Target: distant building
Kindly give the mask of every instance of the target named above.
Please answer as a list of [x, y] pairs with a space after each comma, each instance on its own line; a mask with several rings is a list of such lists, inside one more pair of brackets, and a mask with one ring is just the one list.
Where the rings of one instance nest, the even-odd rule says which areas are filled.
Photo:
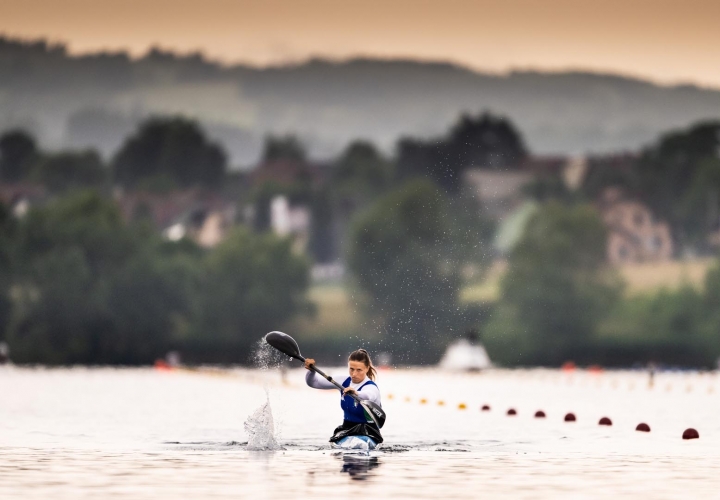
[[236, 217], [236, 207], [234, 202], [225, 199], [216, 193], [198, 189], [192, 189], [165, 193], [155, 193], [140, 191], [124, 194], [118, 193], [116, 199], [125, 220], [149, 219], [166, 238], [175, 241], [188, 237], [203, 247], [213, 247], [222, 241], [230, 227], [234, 224]]
[[325, 183], [330, 173], [330, 166], [314, 163], [309, 163], [300, 161], [285, 159], [279, 159], [280, 160], [265, 161], [258, 164], [256, 168], [249, 173], [249, 179], [253, 185], [258, 185], [270, 181], [282, 184], [290, 184], [298, 182], [310, 182], [314, 187]]
[[534, 174], [530, 172], [514, 170], [501, 171], [478, 168], [469, 168], [464, 175], [464, 183], [479, 200], [482, 205], [486, 215], [495, 220], [500, 220], [506, 217], [525, 201], [525, 196], [521, 188], [534, 180]]
[[553, 177], [563, 180], [572, 189], [581, 183], [586, 169], [583, 158], [569, 158], [562, 156], [532, 156], [527, 158], [517, 167], [502, 169], [491, 169], [476, 167], [469, 167], [464, 174], [464, 185], [480, 200], [486, 215], [497, 221], [502, 221], [513, 213], [526, 202], [528, 197], [524, 191], [524, 187], [539, 179]]
[[672, 258], [674, 249], [670, 226], [665, 222], [656, 220], [648, 207], [638, 201], [627, 198], [619, 188], [607, 188], [602, 194], [598, 203], [598, 208], [608, 231], [607, 257], [612, 264], [619, 264], [633, 262], [666, 261]]
[[47, 200], [47, 192], [44, 186], [38, 184], [22, 183], [2, 183], [0, 186], [0, 203], [7, 206], [15, 217], [23, 217], [32, 206], [42, 203]]

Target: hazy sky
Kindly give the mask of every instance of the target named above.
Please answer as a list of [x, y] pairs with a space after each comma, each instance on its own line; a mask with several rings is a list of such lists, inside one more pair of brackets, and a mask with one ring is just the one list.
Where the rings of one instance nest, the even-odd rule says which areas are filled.
[[0, 0], [0, 33], [26, 38], [43, 37], [66, 42], [75, 54], [106, 49], [126, 49], [139, 56], [153, 45], [185, 52], [201, 50], [211, 58], [229, 62], [272, 63], [301, 60], [311, 56], [345, 57], [359, 55], [449, 60], [482, 70], [503, 71], [510, 69], [581, 69], [617, 72], [669, 83], [691, 82], [720, 88], [720, 0], [343, 0]]

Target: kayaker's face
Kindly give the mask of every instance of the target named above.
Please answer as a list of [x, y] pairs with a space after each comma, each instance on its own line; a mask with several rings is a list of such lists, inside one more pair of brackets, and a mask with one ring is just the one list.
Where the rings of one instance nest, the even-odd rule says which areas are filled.
[[349, 361], [348, 364], [349, 370], [349, 374], [353, 383], [359, 383], [363, 381], [368, 371], [368, 367], [366, 367], [364, 363], [360, 361]]

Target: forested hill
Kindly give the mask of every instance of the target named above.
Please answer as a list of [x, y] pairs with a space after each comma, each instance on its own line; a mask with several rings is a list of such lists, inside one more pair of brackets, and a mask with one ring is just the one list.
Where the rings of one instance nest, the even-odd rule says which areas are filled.
[[313, 156], [331, 155], [355, 138], [367, 138], [390, 151], [397, 138], [404, 135], [429, 136], [442, 133], [461, 113], [487, 110], [510, 117], [523, 134], [530, 150], [536, 153], [580, 153], [634, 149], [656, 138], [660, 132], [702, 119], [720, 118], [720, 91], [688, 86], [664, 87], [640, 80], [617, 76], [575, 72], [563, 73], [516, 72], [501, 76], [475, 72], [455, 65], [398, 60], [355, 59], [343, 62], [313, 60], [306, 63], [261, 69], [242, 65], [227, 67], [208, 61], [199, 55], [181, 56], [155, 50], [137, 61], [121, 53], [71, 57], [63, 46], [37, 42], [29, 43], [0, 38], [0, 130], [20, 126], [31, 130], [46, 147], [98, 147], [104, 154], [111, 154], [138, 121], [150, 114], [182, 114], [200, 119], [213, 137], [224, 143], [235, 165], [248, 165], [256, 159], [265, 133], [296, 133], [307, 142]]

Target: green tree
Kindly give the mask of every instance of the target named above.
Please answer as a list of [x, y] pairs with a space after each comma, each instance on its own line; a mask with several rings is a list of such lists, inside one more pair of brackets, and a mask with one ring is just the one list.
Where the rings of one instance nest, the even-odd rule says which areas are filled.
[[197, 300], [199, 277], [199, 261], [195, 262], [180, 255], [173, 257], [160, 255], [156, 248], [150, 247], [135, 256], [109, 281], [107, 299], [108, 322], [112, 325], [112, 333], [107, 352], [100, 353], [99, 357], [113, 363], [148, 363], [165, 353], [171, 347], [175, 347], [189, 335], [190, 323], [196, 313], [194, 306]]
[[98, 153], [92, 150], [79, 152], [69, 151], [42, 156], [32, 171], [32, 179], [46, 186], [51, 192], [62, 192], [71, 189], [99, 187], [103, 185], [107, 178], [107, 172]]
[[509, 269], [501, 283], [501, 297], [486, 332], [486, 341], [492, 357], [502, 362], [529, 364], [558, 364], [592, 342], [598, 324], [619, 296], [620, 286], [616, 277], [605, 266], [606, 231], [596, 211], [588, 206], [567, 207], [552, 201], [539, 210], [528, 222], [523, 235], [509, 257]]
[[4, 204], [0, 202], [0, 340], [4, 339], [10, 316], [11, 308], [9, 293], [12, 280], [12, 272], [13, 268], [12, 263], [13, 247], [16, 225], [14, 220], [9, 210]]
[[13, 280], [13, 307], [7, 337], [13, 351], [13, 358], [18, 362], [69, 363], [149, 363], [166, 352], [184, 315], [189, 316], [191, 297], [182, 279], [184, 266], [177, 265], [176, 260], [158, 253], [162, 244], [150, 233], [140, 231], [124, 223], [116, 206], [93, 192], [82, 192], [30, 211], [17, 227], [16, 265]]
[[294, 135], [280, 136], [269, 135], [265, 139], [264, 147], [262, 155], [262, 161], [268, 162], [272, 161], [285, 160], [301, 163], [307, 162], [307, 154], [302, 142]]
[[656, 143], [643, 151], [637, 163], [637, 189], [658, 216], [672, 224], [674, 237], [681, 243], [688, 243], [693, 237], [686, 232], [683, 201], [703, 165], [710, 159], [716, 159], [720, 153], [720, 122], [703, 122], [695, 125], [687, 130], [673, 132], [664, 136]]
[[381, 154], [371, 143], [363, 141], [356, 141], [349, 145], [340, 156], [334, 166], [332, 183], [334, 188], [343, 190], [345, 195], [358, 195], [371, 196], [376, 195], [389, 187], [393, 179], [393, 170], [391, 162], [385, 158]]
[[[714, 362], [712, 343], [703, 330], [706, 323], [703, 307], [704, 300], [702, 293], [688, 285], [675, 290], [664, 289], [655, 293], [630, 297], [618, 302], [599, 326], [599, 335], [597, 347], [602, 350], [613, 350], [626, 364], [639, 362], [644, 363], [651, 361], [672, 364], [708, 366]], [[635, 359], [628, 359], [628, 354], [632, 355]]]
[[706, 340], [705, 344], [709, 346], [708, 351], [716, 362], [720, 357], [720, 261], [706, 274], [704, 285], [703, 306], [704, 314], [704, 323], [702, 332]]
[[279, 238], [271, 234], [255, 234], [239, 228], [233, 232], [207, 256], [204, 269], [198, 317], [195, 327], [196, 337], [203, 342], [238, 347], [246, 356], [250, 355], [251, 347], [264, 333], [281, 328], [293, 316], [302, 312], [306, 306], [305, 293], [309, 283], [309, 264], [305, 259], [294, 254], [289, 240]]
[[315, 261], [319, 263], [327, 263], [332, 261], [336, 257], [337, 253], [335, 246], [335, 234], [333, 226], [333, 216], [334, 208], [330, 194], [327, 189], [319, 189], [314, 193], [311, 208], [312, 217], [311, 222], [309, 244], [309, 250]]
[[385, 329], [390, 347], [402, 362], [433, 362], [445, 340], [456, 332], [461, 321], [457, 297], [461, 282], [460, 270], [469, 258], [481, 259], [484, 254], [483, 234], [473, 228], [463, 227], [444, 193], [428, 180], [416, 180], [382, 197], [354, 221], [350, 234], [348, 264], [360, 286], [370, 297], [371, 315], [380, 319]]
[[226, 154], [220, 146], [208, 140], [197, 122], [181, 118], [151, 118], [140, 125], [136, 134], [128, 138], [113, 159], [112, 166], [116, 180], [127, 186], [135, 186], [142, 182], [157, 182], [158, 178], [165, 178], [179, 186], [186, 187], [194, 185], [216, 186], [223, 180], [226, 170]]
[[685, 191], [676, 209], [676, 218], [681, 223], [686, 241], [699, 250], [710, 251], [707, 239], [709, 232], [720, 231], [720, 158], [708, 158], [699, 162], [698, 167], [691, 183]]
[[469, 115], [462, 115], [457, 123], [451, 129], [446, 137], [429, 140], [402, 139], [398, 144], [398, 173], [402, 179], [426, 174], [450, 193], [457, 193], [461, 185], [463, 172], [470, 167], [497, 169], [515, 168], [527, 154], [523, 141], [518, 131], [509, 120], [486, 113], [474, 117]]
[[24, 131], [17, 130], [7, 132], [0, 137], [0, 180], [11, 182], [15, 182], [23, 179], [28, 176], [38, 156], [38, 151], [34, 138]]

